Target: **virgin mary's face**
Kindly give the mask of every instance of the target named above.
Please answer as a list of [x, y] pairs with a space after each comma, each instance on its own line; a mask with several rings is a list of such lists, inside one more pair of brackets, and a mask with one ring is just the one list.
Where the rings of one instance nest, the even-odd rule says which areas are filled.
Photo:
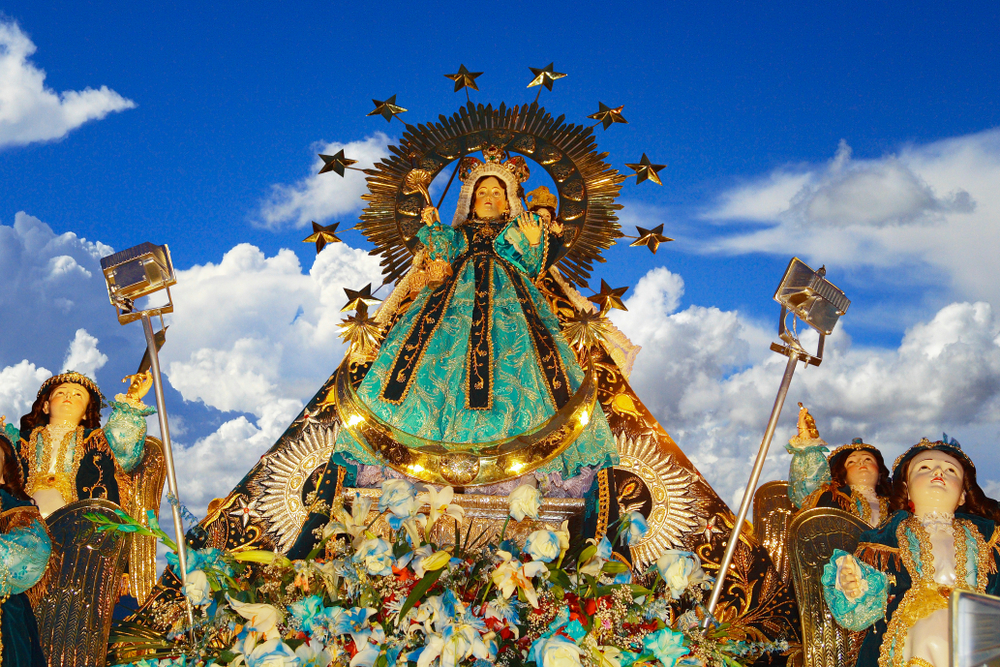
[[49, 423], [53, 425], [65, 425], [78, 426], [83, 418], [90, 400], [90, 394], [86, 388], [73, 382], [64, 382], [56, 387], [50, 394], [49, 398], [43, 406], [43, 411], [50, 415]]
[[474, 193], [475, 199], [474, 212], [477, 217], [484, 219], [496, 218], [507, 211], [507, 203], [506, 192], [500, 181], [495, 177], [490, 176], [479, 182]]

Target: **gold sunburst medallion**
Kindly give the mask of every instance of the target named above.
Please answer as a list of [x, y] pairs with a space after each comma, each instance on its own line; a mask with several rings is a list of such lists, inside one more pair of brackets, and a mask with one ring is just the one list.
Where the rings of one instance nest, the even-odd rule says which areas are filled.
[[339, 433], [339, 423], [328, 425], [312, 424], [304, 428], [300, 436], [286, 446], [264, 456], [257, 473], [249, 486], [251, 496], [257, 498], [256, 513], [279, 550], [287, 550], [294, 542], [308, 513], [303, 503], [303, 490], [310, 477], [328, 461]]

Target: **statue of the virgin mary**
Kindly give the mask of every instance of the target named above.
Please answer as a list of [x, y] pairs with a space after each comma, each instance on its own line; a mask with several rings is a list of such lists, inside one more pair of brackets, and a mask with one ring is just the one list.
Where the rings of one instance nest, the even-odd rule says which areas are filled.
[[[477, 455], [510, 442], [530, 440], [544, 424], [573, 415], [577, 430], [564, 429], [561, 439], [521, 458], [522, 471], [557, 475], [565, 481], [587, 469], [608, 467], [619, 462], [614, 440], [599, 404], [574, 399], [587, 378], [561, 331], [559, 321], [533, 282], [543, 272], [559, 244], [536, 214], [523, 211], [519, 194], [529, 173], [523, 157], [506, 160], [501, 150], [488, 146], [483, 161], [467, 156], [458, 167], [462, 186], [452, 225], [442, 224], [437, 209], [428, 204], [422, 212], [418, 238], [422, 246], [410, 274], [396, 286], [396, 293], [416, 294], [405, 310], [394, 314], [394, 321], [355, 395], [360, 411], [390, 430], [402, 441], [415, 440], [441, 452], [471, 452]], [[357, 429], [345, 428], [340, 433], [330, 462], [345, 466], [385, 466]], [[391, 296], [384, 308], [399, 300]]]

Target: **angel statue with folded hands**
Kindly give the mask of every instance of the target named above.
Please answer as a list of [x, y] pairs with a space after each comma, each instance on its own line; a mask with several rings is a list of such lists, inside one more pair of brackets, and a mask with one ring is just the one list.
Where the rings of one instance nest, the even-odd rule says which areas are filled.
[[948, 602], [952, 590], [964, 590], [995, 595], [1000, 594], [1000, 533], [985, 495], [977, 483], [974, 465], [955, 440], [931, 442], [925, 439], [896, 459], [889, 508], [896, 511], [880, 527], [862, 534], [854, 556], [837, 549], [823, 572], [824, 595], [837, 622], [847, 629], [858, 631], [873, 628], [866, 633], [857, 662], [858, 667], [948, 667], [950, 658]]

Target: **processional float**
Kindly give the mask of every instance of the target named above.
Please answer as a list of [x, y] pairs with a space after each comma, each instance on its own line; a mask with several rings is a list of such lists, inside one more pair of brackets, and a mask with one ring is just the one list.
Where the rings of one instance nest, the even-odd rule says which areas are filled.
[[[596, 473], [596, 501], [590, 529], [596, 538], [606, 534], [620, 511], [639, 511], [647, 520], [649, 533], [618, 556], [640, 573], [666, 548], [695, 552], [720, 583], [710, 603], [716, 619], [729, 624], [732, 632], [754, 641], [797, 636], [794, 596], [745, 522], [748, 500], [735, 517], [631, 388], [628, 378], [638, 350], [606, 317], [610, 307], [623, 308], [624, 288], [611, 289], [602, 279], [602, 290], [588, 298], [577, 291], [589, 283], [594, 264], [622, 235], [616, 213], [622, 206], [615, 202], [627, 177], [607, 163], [608, 154], [599, 151], [593, 128], [625, 122], [621, 109], [601, 105], [591, 126], [573, 124], [541, 107], [536, 101], [519, 105], [466, 103], [453, 114], [425, 124], [407, 125], [398, 144], [389, 146], [389, 156], [370, 168], [358, 169], [343, 152], [323, 157], [323, 170], [343, 176], [349, 168], [364, 172], [367, 182], [366, 207], [356, 227], [375, 246], [371, 253], [382, 257], [384, 284], [397, 287], [372, 316], [368, 310], [378, 302], [371, 289], [347, 290], [351, 315], [342, 325], [350, 347], [344, 360], [278, 440], [226, 498], [211, 503], [208, 515], [187, 537], [195, 548], [213, 547], [236, 552], [264, 549], [283, 553], [292, 548], [308, 520], [311, 501], [320, 487], [333, 486], [334, 498], [353, 496], [344, 468], [326, 466], [343, 431], [364, 442], [385, 466], [418, 480], [461, 487], [500, 482], [532, 469], [546, 442], [565, 441], [565, 425], [472, 451], [453, 451], [383, 428], [357, 405], [354, 395], [387, 328], [404, 313], [412, 298], [399, 285], [407, 280], [420, 247], [417, 237], [433, 183], [449, 187], [466, 156], [488, 149], [532, 161], [555, 185], [563, 241], [552, 263], [536, 282], [588, 376], [580, 405], [601, 405], [621, 463]], [[170, 568], [127, 625], [133, 631], [164, 633], [186, 614], [178, 575]], [[507, 513], [506, 498], [471, 493], [457, 497], [474, 520], [497, 529]], [[565, 518], [583, 523], [584, 500], [562, 499], [544, 504], [539, 522], [523, 530], [556, 525]], [[660, 182], [657, 166], [644, 153], [638, 162], [626, 164], [638, 181]], [[668, 240], [661, 227], [641, 229], [631, 244], [655, 250]], [[307, 242], [316, 242], [317, 251], [337, 240], [337, 225], [314, 225]], [[391, 96], [370, 112], [391, 121], [405, 111]], [[549, 68], [534, 70], [534, 85], [551, 86], [562, 75]], [[457, 90], [476, 89], [475, 76], [463, 68], [453, 78]], [[115, 659], [135, 658], [125, 647], [111, 647]], [[801, 348], [789, 355], [789, 367], [808, 356]]]

